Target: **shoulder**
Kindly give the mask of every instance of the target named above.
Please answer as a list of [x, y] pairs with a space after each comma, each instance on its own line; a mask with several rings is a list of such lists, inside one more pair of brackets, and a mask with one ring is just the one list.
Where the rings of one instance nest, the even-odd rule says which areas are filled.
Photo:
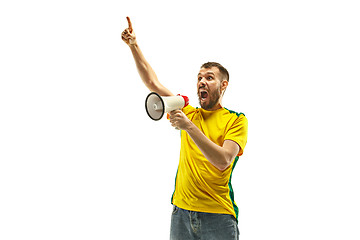
[[189, 114], [194, 113], [195, 112], [197, 108], [192, 107], [191, 105], [187, 105], [186, 107], [182, 108], [182, 110], [186, 115]]
[[248, 122], [246, 117], [244, 113], [242, 112], [238, 112], [225, 108], [224, 108], [232, 125], [240, 125], [244, 126], [245, 124], [247, 127]]

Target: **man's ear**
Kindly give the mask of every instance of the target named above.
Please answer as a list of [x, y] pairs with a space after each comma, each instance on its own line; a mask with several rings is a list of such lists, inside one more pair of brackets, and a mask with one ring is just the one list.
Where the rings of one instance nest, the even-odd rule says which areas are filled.
[[226, 89], [228, 85], [228, 81], [227, 80], [223, 80], [221, 83], [221, 90], [223, 93]]

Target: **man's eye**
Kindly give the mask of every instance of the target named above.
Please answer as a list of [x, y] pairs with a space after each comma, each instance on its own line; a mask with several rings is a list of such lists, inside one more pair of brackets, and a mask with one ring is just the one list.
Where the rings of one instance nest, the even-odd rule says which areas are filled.
[[212, 80], [214, 78], [210, 76], [209, 77], [208, 75], [207, 80]]
[[198, 81], [201, 81], [202, 78], [200, 77], [199, 76]]

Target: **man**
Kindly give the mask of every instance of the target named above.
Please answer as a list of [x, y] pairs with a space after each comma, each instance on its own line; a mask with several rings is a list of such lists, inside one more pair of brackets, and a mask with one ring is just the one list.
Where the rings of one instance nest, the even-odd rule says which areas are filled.
[[[238, 209], [235, 203], [231, 182], [232, 173], [238, 159], [242, 154], [247, 141], [247, 120], [244, 115], [223, 108], [221, 104], [224, 93], [229, 83], [229, 73], [221, 64], [210, 62], [202, 65], [197, 77], [197, 91], [201, 108], [195, 108], [191, 106], [187, 106], [180, 110], [170, 112], [170, 122], [172, 126], [181, 130], [181, 144], [180, 159], [176, 179], [175, 190], [172, 197], [173, 210], [172, 214], [170, 240], [177, 240], [206, 239], [230, 240], [238, 239], [239, 233], [237, 225]], [[150, 91], [155, 92], [162, 96], [173, 96], [173, 93], [160, 83], [154, 71], [144, 57], [137, 43], [130, 19], [127, 17], [129, 27], [122, 32], [122, 39], [129, 46], [134, 58], [138, 71], [143, 82]]]

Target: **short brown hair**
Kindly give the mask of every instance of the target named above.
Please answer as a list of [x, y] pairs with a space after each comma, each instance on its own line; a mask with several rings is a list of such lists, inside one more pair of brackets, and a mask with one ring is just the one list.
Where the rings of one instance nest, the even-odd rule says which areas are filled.
[[226, 68], [224, 67], [220, 64], [216, 62], [206, 62], [208, 63], [204, 63], [201, 67], [201, 68], [205, 68], [207, 69], [213, 67], [217, 67], [222, 75], [224, 80], [230, 81], [229, 80], [229, 74]]

